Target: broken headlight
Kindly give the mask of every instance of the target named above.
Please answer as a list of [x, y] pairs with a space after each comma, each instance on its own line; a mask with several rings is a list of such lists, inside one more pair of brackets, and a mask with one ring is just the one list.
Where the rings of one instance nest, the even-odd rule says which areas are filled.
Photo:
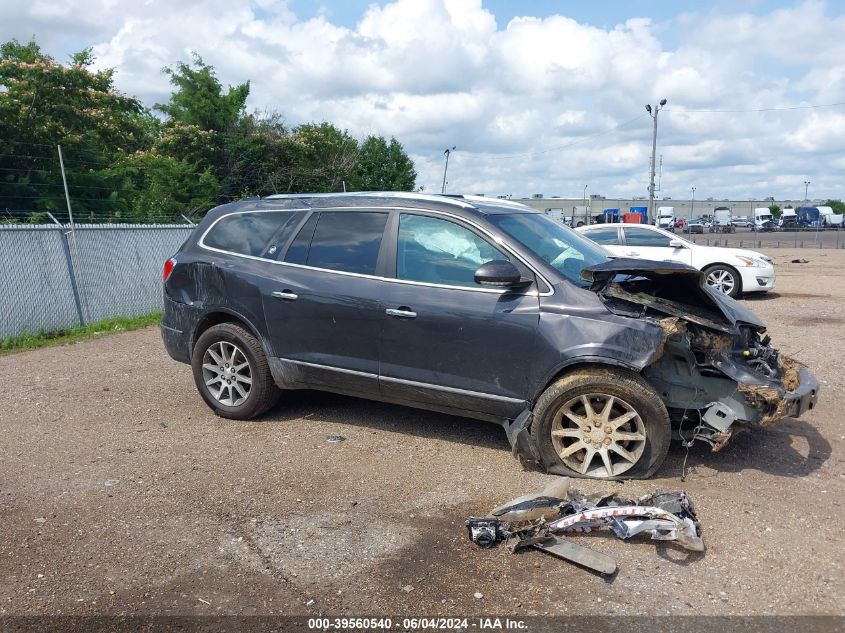
[[465, 524], [468, 530], [468, 534], [471, 541], [483, 548], [491, 548], [498, 542], [504, 538], [502, 522], [496, 519], [472, 517], [467, 520]]

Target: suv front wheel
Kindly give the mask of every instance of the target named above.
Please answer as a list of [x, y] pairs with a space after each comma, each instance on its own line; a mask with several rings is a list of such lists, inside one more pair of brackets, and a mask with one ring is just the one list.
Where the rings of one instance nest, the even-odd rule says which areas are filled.
[[546, 466], [556, 466], [570, 476], [613, 480], [651, 477], [667, 455], [671, 433], [668, 413], [659, 396], [639, 374], [619, 368], [596, 368], [576, 370], [564, 376], [548, 387], [538, 400], [531, 429], [532, 438]]
[[233, 323], [224, 323], [210, 327], [200, 336], [193, 350], [192, 363], [193, 375], [198, 391], [208, 405], [219, 416], [231, 419], [248, 420], [265, 412], [274, 406], [279, 399], [281, 391], [274, 382], [261, 344], [249, 331]]

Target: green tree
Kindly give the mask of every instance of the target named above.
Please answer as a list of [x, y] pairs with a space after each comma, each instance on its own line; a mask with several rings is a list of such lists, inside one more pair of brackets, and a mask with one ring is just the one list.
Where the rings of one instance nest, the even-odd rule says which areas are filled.
[[136, 99], [121, 94], [114, 87], [112, 70], [92, 71], [93, 58], [89, 48], [73, 55], [68, 65], [62, 65], [44, 53], [34, 41], [23, 44], [13, 39], [0, 45], [0, 140], [0, 207], [12, 216], [19, 211], [38, 212], [51, 211], [62, 217], [65, 213], [64, 195], [56, 147], [62, 145], [68, 183], [76, 212], [103, 218], [121, 205], [121, 192], [115, 188], [105, 168], [118, 156], [148, 147], [156, 128], [155, 120]]
[[221, 195], [227, 199], [231, 199], [280, 193], [287, 191], [283, 174], [288, 172], [292, 154], [289, 136], [281, 118], [277, 113], [263, 115], [253, 114], [242, 117], [224, 139], [225, 172], [221, 184], [222, 188]]
[[773, 204], [768, 207], [773, 217], [774, 218], [776, 219], [780, 218], [781, 214], [781, 209], [779, 205]]
[[197, 211], [206, 211], [216, 204], [220, 185], [209, 169], [198, 171], [196, 166], [186, 161], [159, 154], [154, 151], [142, 151], [123, 158], [110, 171], [113, 178], [121, 182], [123, 190], [129, 192], [127, 207], [116, 214], [115, 221], [147, 222], [161, 222], [163, 218], [178, 218], [182, 214], [188, 215]]
[[317, 123], [309, 123], [298, 126], [288, 140], [288, 147], [290, 162], [277, 173], [278, 181], [285, 184], [285, 191], [294, 192], [333, 192], [342, 191], [345, 183], [350, 183], [354, 169], [358, 160], [359, 150], [357, 141], [346, 132], [327, 122]]
[[361, 145], [358, 160], [353, 173], [353, 188], [362, 191], [413, 191], [415, 186], [417, 173], [414, 168], [414, 163], [405, 152], [403, 147], [395, 138], [391, 138], [389, 143], [381, 136], [369, 136]]
[[225, 93], [212, 67], [204, 63], [200, 56], [194, 52], [192, 59], [193, 65], [180, 62], [173, 68], [167, 67], [162, 71], [170, 77], [171, 84], [175, 87], [168, 104], [155, 104], [155, 109], [161, 111], [174, 121], [196, 126], [203, 130], [226, 132], [235, 125], [243, 112], [250, 89], [249, 81], [230, 88]]

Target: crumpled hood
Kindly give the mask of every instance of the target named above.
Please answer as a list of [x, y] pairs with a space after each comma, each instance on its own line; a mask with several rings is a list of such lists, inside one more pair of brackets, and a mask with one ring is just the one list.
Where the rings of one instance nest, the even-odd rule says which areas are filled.
[[[584, 268], [581, 272], [582, 279], [591, 283], [591, 290], [598, 293], [610, 287], [618, 275], [644, 278], [654, 281], [656, 287], [671, 278], [676, 289], [685, 289], [690, 298], [696, 296], [705, 303], [721, 312], [729, 323], [735, 327], [738, 323], [748, 324], [757, 328], [765, 328], [763, 322], [751, 311], [739, 302], [707, 286], [702, 272], [690, 266], [676, 262], [647, 260], [628, 258], [618, 258]], [[672, 297], [673, 303], [683, 303], [683, 296]], [[660, 305], [650, 304], [654, 310], [660, 311]]]

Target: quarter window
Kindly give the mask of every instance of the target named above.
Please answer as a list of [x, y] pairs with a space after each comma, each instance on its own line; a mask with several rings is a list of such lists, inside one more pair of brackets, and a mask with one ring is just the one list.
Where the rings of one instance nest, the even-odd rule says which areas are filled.
[[508, 256], [469, 230], [452, 222], [432, 217], [402, 213], [400, 217], [397, 251], [396, 274], [398, 279], [448, 285], [479, 287], [474, 280], [475, 271], [483, 264], [493, 260], [509, 260]]
[[630, 228], [624, 228], [626, 245], [631, 246], [656, 247], [668, 247], [671, 238], [657, 232], [646, 229]]
[[306, 260], [307, 265], [320, 268], [371, 275], [375, 274], [379, 251], [388, 215], [382, 212], [321, 212]]
[[203, 243], [207, 246], [238, 254], [247, 255], [258, 257], [263, 256], [271, 240], [287, 222], [293, 221], [294, 212], [290, 211], [256, 212], [238, 213], [225, 216], [216, 222], [204, 238]]
[[592, 229], [584, 232], [583, 234], [598, 244], [607, 245], [619, 245], [620, 241], [617, 227], [613, 226], [611, 227], [607, 227]]

